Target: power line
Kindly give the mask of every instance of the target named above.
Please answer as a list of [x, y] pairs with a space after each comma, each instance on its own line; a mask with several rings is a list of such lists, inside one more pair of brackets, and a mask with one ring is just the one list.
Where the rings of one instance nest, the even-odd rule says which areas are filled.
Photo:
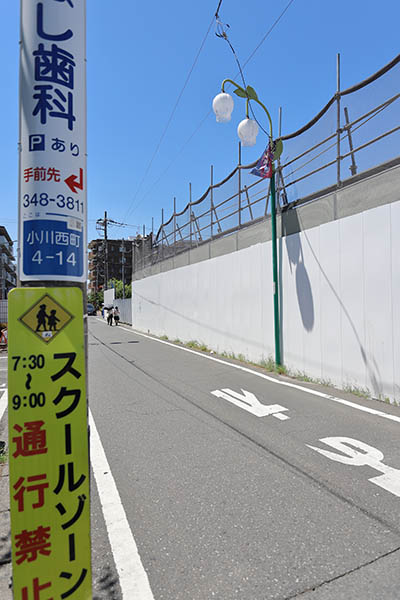
[[[240, 74], [244, 89], [247, 88], [243, 71], [244, 67], [251, 59], [270, 34], [280, 20], [293, 2], [295, 0], [290, 0], [288, 4], [275, 21], [259, 43], [244, 63], [242, 67], [232, 44], [229, 39], [226, 29], [228, 29], [230, 25], [224, 25], [220, 19], [217, 11], [216, 15], [217, 27], [217, 37], [225, 40], [228, 44], [233, 54], [238, 67], [239, 71], [234, 77]], [[256, 118], [253, 108], [249, 101], [249, 107], [254, 119], [258, 124], [262, 131], [269, 137], [268, 133]]]
[[270, 28], [266, 33], [262, 39], [243, 64], [243, 68], [244, 68], [267, 38], [278, 23], [286, 12], [290, 6], [294, 1], [295, 0], [290, 0], [288, 4], [275, 21]]
[[170, 163], [157, 179], [153, 183], [150, 188], [146, 191], [141, 199], [136, 205], [134, 209], [136, 210], [142, 203], [147, 197], [154, 188], [165, 175], [169, 170], [181, 154], [187, 145], [195, 135], [199, 129], [200, 129], [204, 122], [208, 117], [211, 111], [209, 111], [190, 136], [182, 146]]
[[[211, 108], [197, 126], [184, 144], [180, 149], [168, 166], [147, 191], [134, 208], [132, 205], [126, 214], [125, 218], [132, 210], [136, 210], [148, 195], [168, 171], [185, 148], [202, 126], [212, 112]], [[294, 0], [290, 0], [286, 6], [274, 22], [258, 44], [248, 57], [243, 64], [242, 69], [243, 70], [253, 57], [258, 50], [268, 37], [287, 11]], [[207, 37], [214, 19], [219, 20], [219, 10], [223, 1], [220, 0], [215, 14], [202, 44], [201, 49]], [[150, 167], [149, 167], [146, 172], [136, 193], [133, 199], [132, 204], [137, 196], [140, 188]], [[241, 73], [240, 64], [239, 66], [239, 71], [233, 76], [236, 77]], [[157, 152], [161, 142], [161, 139], [156, 151]], [[151, 163], [153, 162], [155, 155], [154, 153]], [[235, 56], [237, 63], [238, 61], [236, 54]], [[195, 59], [197, 60], [200, 51]], [[190, 72], [193, 70], [193, 67]]]
[[[150, 161], [140, 182], [133, 199], [130, 207], [126, 213], [124, 219], [128, 216], [133, 209], [133, 205], [147, 175], [152, 165], [167, 131], [175, 113], [182, 96], [191, 76], [210, 31], [214, 23], [215, 16], [213, 16], [209, 26], [198, 51], [181, 90], [178, 96], [169, 118]], [[220, 0], [219, 7], [222, 1]]]

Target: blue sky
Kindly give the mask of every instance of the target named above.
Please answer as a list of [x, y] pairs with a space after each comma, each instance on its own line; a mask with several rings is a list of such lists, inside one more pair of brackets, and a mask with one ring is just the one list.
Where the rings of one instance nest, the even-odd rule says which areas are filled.
[[[244, 117], [244, 101], [238, 97], [230, 124], [217, 124], [209, 108], [224, 78], [235, 78], [238, 69], [227, 43], [216, 37], [213, 24], [161, 144], [160, 140], [218, 5], [218, 0], [192, 2], [155, 0], [151, 3], [128, 0], [87, 0], [88, 180], [88, 240], [98, 237], [94, 222], [107, 211], [110, 218], [131, 226], [110, 229], [109, 237], [128, 237], [144, 226], [150, 231], [153, 217], [156, 231], [160, 223], [162, 207], [166, 218], [170, 216], [175, 195], [178, 210], [182, 210], [189, 200], [189, 181], [192, 185], [192, 199], [198, 198], [209, 185], [210, 165], [214, 165], [214, 182], [222, 179], [237, 164], [238, 144], [236, 126]], [[300, 127], [313, 117], [336, 91], [336, 53], [341, 53], [341, 88], [347, 88], [375, 72], [400, 52], [399, 41], [400, 3], [396, 0], [293, 0], [287, 11], [245, 67], [246, 82], [254, 87], [271, 114], [277, 131], [279, 105], [283, 110], [282, 134], [287, 134]], [[0, 172], [1, 176], [0, 223], [6, 226], [12, 238], [17, 239], [19, 1], [0, 0], [3, 27], [0, 39], [0, 59], [2, 66]], [[223, 0], [220, 10], [221, 20], [231, 26], [227, 32], [240, 60], [244, 64], [290, 0], [263, 1], [257, 0]], [[266, 140], [260, 132], [256, 147], [242, 149], [242, 163], [251, 163], [263, 152]]]

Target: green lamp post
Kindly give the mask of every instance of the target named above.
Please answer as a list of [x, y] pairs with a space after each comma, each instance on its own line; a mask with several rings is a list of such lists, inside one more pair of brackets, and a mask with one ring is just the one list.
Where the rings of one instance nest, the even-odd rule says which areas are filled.
[[[222, 82], [221, 93], [215, 97], [212, 104], [217, 122], [226, 122], [230, 121], [234, 105], [232, 96], [225, 92], [225, 84], [230, 83], [235, 86], [234, 93], [238, 96], [246, 99], [246, 118], [239, 123], [237, 131], [243, 146], [253, 146], [256, 142], [256, 138], [259, 129], [256, 121], [249, 118], [249, 101], [253, 100], [262, 107], [267, 116], [269, 124], [269, 146], [272, 150], [273, 144], [272, 120], [266, 107], [259, 99], [255, 90], [250, 86], [243, 88], [231, 79], [226, 79]], [[274, 167], [272, 163], [272, 171], [270, 179], [271, 207], [272, 251], [273, 283], [274, 321], [275, 355], [275, 364], [281, 366], [280, 337], [279, 300], [277, 256], [276, 208], [275, 175]], [[279, 139], [273, 150], [273, 161], [279, 158], [282, 151], [282, 143]]]

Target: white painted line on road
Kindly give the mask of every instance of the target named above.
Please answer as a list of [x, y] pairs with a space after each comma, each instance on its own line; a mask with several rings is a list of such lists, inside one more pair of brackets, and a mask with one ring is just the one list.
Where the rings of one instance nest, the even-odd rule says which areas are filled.
[[243, 366], [230, 363], [218, 358], [210, 356], [182, 346], [141, 333], [133, 329], [128, 329], [120, 324], [120, 328], [130, 333], [141, 336], [153, 341], [168, 345], [176, 349], [188, 352], [209, 360], [214, 361], [251, 374], [267, 380], [278, 385], [289, 387], [306, 393], [312, 395], [327, 399], [334, 402], [383, 418], [400, 423], [400, 417], [374, 409], [340, 398], [298, 385], [288, 382], [276, 379], [272, 377]]
[[[306, 444], [310, 448], [330, 459], [346, 465], [357, 466], [369, 466], [384, 474], [367, 479], [372, 483], [399, 497], [400, 497], [400, 470], [383, 464], [384, 455], [381, 451], [359, 440], [346, 437], [328, 437], [318, 440], [344, 454], [339, 454], [325, 450]], [[356, 450], [358, 448], [361, 452]]]
[[113, 477], [92, 415], [89, 410], [91, 460], [110, 543], [113, 554], [122, 592], [123, 600], [131, 600], [135, 598], [142, 600], [154, 600], [147, 575], [142, 564], [135, 541], [133, 536]]
[[242, 389], [242, 394], [228, 388], [223, 388], [225, 389], [211, 391], [211, 394], [219, 398], [222, 398], [258, 417], [275, 416], [283, 411], [287, 411], [288, 409], [278, 404], [270, 405], [265, 405], [260, 402], [254, 394]]
[[277, 414], [273, 414], [272, 416], [280, 420], [286, 420], [290, 418], [290, 417], [284, 414], [280, 413], [275, 413]]
[[7, 407], [8, 403], [8, 391], [7, 389], [3, 389], [0, 391], [4, 392], [0, 398], [0, 421]]

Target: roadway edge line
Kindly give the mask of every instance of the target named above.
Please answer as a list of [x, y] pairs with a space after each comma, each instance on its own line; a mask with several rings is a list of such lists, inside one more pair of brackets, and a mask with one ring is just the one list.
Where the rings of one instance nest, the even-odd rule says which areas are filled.
[[129, 525], [124, 508], [102, 445], [91, 411], [89, 409], [90, 439], [90, 460], [93, 470], [111, 548], [118, 575], [123, 599], [128, 600], [135, 598], [142, 600], [154, 600], [147, 574], [141, 561], [137, 546]]
[[[126, 326], [118, 325], [124, 331], [135, 334], [156, 342], [170, 346], [174, 348], [188, 352], [209, 360], [211, 360], [251, 374], [260, 377], [278, 385], [289, 387], [316, 396], [327, 399], [334, 402], [383, 418], [400, 423], [400, 417], [374, 409], [366, 407], [350, 401], [315, 390], [306, 388], [300, 385], [276, 379], [272, 377], [243, 366], [227, 362], [221, 359], [204, 354], [191, 349], [180, 346], [164, 340], [161, 340], [133, 329], [127, 329]], [[108, 324], [98, 317], [97, 320]]]
[[[94, 475], [109, 539], [118, 575], [123, 598], [129, 600], [134, 596], [143, 600], [154, 600], [147, 575], [142, 564], [135, 540], [132, 533], [113, 477], [91, 412], [89, 410], [90, 436], [90, 443], [91, 449], [90, 460]], [[0, 389], [4, 392], [0, 398], [0, 420], [2, 419], [8, 404], [8, 389]]]
[[6, 409], [8, 404], [8, 388], [0, 388], [0, 392], [4, 392], [0, 399], [0, 420], [1, 420]]

